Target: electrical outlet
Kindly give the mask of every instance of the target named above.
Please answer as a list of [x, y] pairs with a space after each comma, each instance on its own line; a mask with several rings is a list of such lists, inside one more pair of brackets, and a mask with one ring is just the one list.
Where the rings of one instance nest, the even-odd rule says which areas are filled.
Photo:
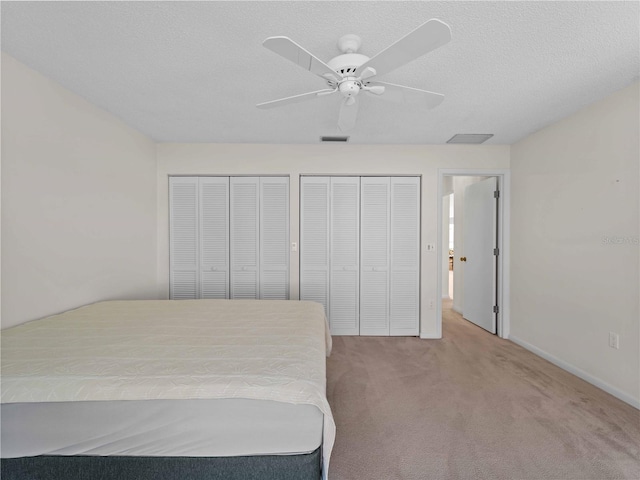
[[434, 300], [429, 300], [429, 309], [432, 310], [434, 309]]
[[618, 334], [614, 332], [609, 332], [609, 345], [610, 347], [615, 349], [619, 349], [619, 334]]
[[291, 247], [291, 251], [293, 252], [297, 252], [297, 250], [298, 246], [296, 242], [292, 242]]

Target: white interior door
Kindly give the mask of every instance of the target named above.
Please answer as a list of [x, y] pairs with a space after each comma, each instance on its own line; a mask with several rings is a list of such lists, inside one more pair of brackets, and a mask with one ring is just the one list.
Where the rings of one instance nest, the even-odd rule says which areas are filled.
[[475, 324], [495, 334], [496, 330], [496, 314], [493, 309], [496, 304], [496, 259], [494, 250], [497, 246], [496, 238], [497, 226], [497, 198], [493, 195], [497, 188], [497, 180], [494, 176], [465, 187], [464, 200], [464, 230], [463, 234], [464, 242], [463, 264], [464, 268], [463, 290], [464, 294], [463, 317]]

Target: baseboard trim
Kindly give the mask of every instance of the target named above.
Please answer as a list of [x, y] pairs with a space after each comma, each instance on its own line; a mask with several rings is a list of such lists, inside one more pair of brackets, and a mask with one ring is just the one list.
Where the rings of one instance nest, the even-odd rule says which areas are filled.
[[637, 409], [640, 409], [640, 400], [635, 398], [628, 394], [589, 374], [569, 363], [564, 361], [545, 351], [525, 341], [511, 335], [510, 334], [509, 339], [520, 346], [533, 353], [541, 357], [559, 367], [614, 396]]
[[442, 336], [438, 336], [431, 334], [423, 334], [421, 333], [419, 338], [424, 339], [442, 339]]

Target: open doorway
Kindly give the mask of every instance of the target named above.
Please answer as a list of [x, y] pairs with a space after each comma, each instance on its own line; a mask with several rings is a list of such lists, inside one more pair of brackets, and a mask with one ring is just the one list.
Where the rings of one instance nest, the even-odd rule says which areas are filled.
[[505, 267], [508, 263], [508, 200], [509, 196], [508, 171], [496, 170], [477, 171], [441, 170], [439, 174], [439, 231], [438, 261], [439, 269], [438, 292], [443, 300], [436, 311], [440, 337], [442, 333], [442, 314], [449, 308], [469, 321], [504, 338], [508, 336], [508, 279], [508, 271]]
[[[455, 234], [455, 205], [454, 192], [443, 195], [442, 216], [443, 221], [442, 230], [443, 236], [442, 241], [444, 258], [443, 256], [442, 282], [443, 286], [442, 290], [443, 294], [442, 296], [443, 300], [453, 300], [454, 287], [453, 286], [454, 273], [453, 269], [455, 246], [454, 236]], [[450, 179], [453, 177], [446, 177]]]

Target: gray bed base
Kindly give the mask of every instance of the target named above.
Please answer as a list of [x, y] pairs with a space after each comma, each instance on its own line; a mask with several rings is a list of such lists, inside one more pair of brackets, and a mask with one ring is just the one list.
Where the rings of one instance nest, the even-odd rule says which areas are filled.
[[321, 447], [308, 454], [229, 457], [145, 457], [123, 456], [42, 456], [0, 459], [2, 480], [186, 480], [319, 480], [321, 476]]

